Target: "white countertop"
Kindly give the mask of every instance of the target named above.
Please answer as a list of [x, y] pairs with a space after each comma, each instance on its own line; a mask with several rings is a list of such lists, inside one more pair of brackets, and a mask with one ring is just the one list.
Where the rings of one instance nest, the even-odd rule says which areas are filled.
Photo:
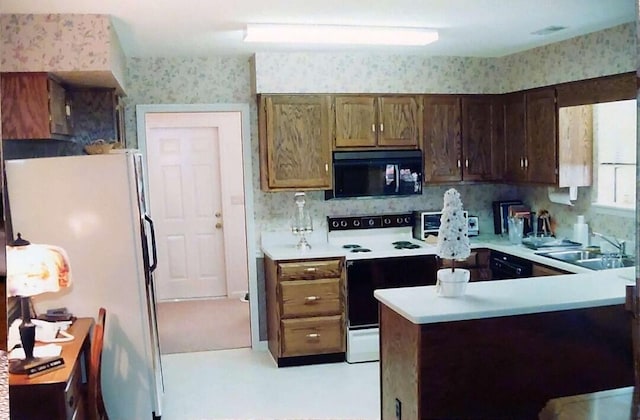
[[[373, 295], [380, 301], [412, 322], [418, 324], [483, 318], [602, 306], [624, 303], [626, 286], [635, 283], [635, 267], [596, 271], [537, 255], [535, 251], [524, 246], [511, 244], [504, 238], [494, 235], [482, 235], [472, 239], [472, 248], [486, 248], [502, 252], [577, 274], [506, 280], [498, 280], [468, 283], [465, 296], [457, 298], [448, 298], [437, 295], [436, 286], [427, 286], [376, 290]], [[341, 257], [346, 255], [347, 250], [328, 244], [321, 233], [309, 238], [312, 249], [301, 251], [295, 247], [297, 239], [290, 234], [288, 238], [277, 235], [268, 236], [262, 247], [264, 254], [275, 260], [310, 258]], [[435, 255], [436, 249], [432, 246], [426, 246], [417, 251], [422, 255]]]
[[544, 312], [619, 304], [624, 304], [626, 286], [634, 284], [635, 267], [556, 276], [475, 282], [469, 283], [464, 296], [453, 298], [442, 297], [436, 293], [436, 286], [376, 290], [373, 295], [381, 302], [413, 323], [418, 324], [474, 319]]

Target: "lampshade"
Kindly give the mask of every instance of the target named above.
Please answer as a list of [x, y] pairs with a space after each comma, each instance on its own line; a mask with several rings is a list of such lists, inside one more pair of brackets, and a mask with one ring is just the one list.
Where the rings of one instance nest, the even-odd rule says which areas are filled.
[[22, 239], [18, 233], [18, 239], [8, 246], [6, 255], [7, 263], [7, 296], [33, 296], [47, 292], [56, 292], [71, 285], [71, 271], [68, 256], [62, 248], [50, 245], [40, 244], [34, 244]]

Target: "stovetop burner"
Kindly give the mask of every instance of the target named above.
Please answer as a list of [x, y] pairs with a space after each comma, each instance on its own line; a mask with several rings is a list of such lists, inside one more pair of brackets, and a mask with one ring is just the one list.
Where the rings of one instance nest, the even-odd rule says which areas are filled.
[[407, 241], [396, 241], [392, 243], [393, 244], [395, 249], [415, 249], [420, 248], [420, 245], [412, 243], [413, 242]]
[[360, 247], [356, 247], [358, 248], [354, 248], [349, 251], [355, 253], [366, 252], [371, 252], [371, 249]]
[[342, 248], [347, 249], [348, 249], [362, 248], [362, 246], [358, 244], [346, 244], [342, 246]]

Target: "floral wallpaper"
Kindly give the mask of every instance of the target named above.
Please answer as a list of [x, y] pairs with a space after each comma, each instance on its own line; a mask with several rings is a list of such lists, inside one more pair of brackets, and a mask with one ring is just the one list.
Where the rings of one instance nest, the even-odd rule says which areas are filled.
[[502, 76], [497, 81], [498, 92], [508, 92], [571, 81], [591, 78], [634, 71], [636, 68], [635, 21], [608, 29], [514, 54], [496, 59], [494, 63], [496, 69], [500, 69]]
[[488, 93], [494, 90], [499, 77], [492, 70], [491, 59], [460, 57], [437, 57], [389, 54], [339, 53], [257, 53], [254, 60], [256, 84], [255, 90], [259, 93], [370, 93]]
[[4, 72], [21, 71], [73, 71], [77, 70], [90, 71], [110, 69], [110, 19], [108, 15], [42, 14], [8, 14], [0, 16], [0, 24], [2, 28], [2, 47], [0, 51], [0, 67]]

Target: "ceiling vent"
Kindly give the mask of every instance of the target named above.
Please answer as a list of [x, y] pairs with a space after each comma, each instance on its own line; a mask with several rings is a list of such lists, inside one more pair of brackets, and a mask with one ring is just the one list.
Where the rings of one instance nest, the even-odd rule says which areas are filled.
[[565, 26], [558, 26], [552, 25], [533, 32], [530, 34], [534, 35], [538, 35], [543, 36], [549, 35], [553, 33], [567, 29], [567, 27]]

